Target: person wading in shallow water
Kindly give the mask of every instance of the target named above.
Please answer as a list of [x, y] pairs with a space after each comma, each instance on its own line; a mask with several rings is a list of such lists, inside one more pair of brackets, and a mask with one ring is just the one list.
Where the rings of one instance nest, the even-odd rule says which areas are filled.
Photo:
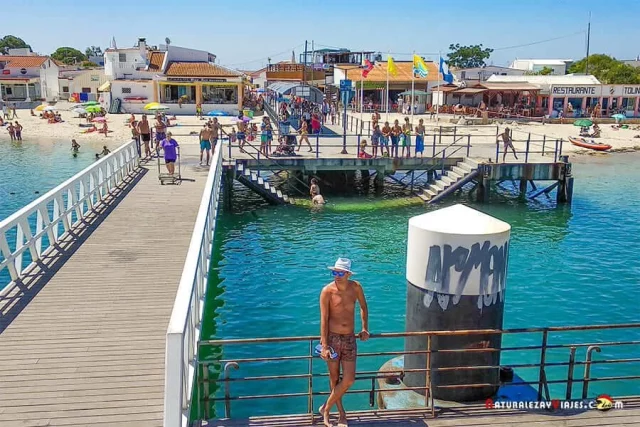
[[[335, 403], [339, 412], [339, 424], [347, 424], [347, 417], [342, 402], [342, 397], [352, 385], [355, 380], [357, 349], [355, 331], [355, 303], [359, 302], [362, 325], [362, 331], [357, 335], [363, 342], [369, 338], [368, 325], [368, 309], [362, 286], [357, 281], [349, 280], [352, 274], [351, 267], [351, 260], [339, 257], [334, 266], [329, 268], [332, 272], [334, 280], [323, 288], [320, 297], [321, 327], [321, 356], [328, 364], [331, 392], [327, 401], [319, 408], [325, 427], [332, 427], [330, 420], [330, 411]], [[342, 367], [342, 380], [340, 380], [340, 371]]]

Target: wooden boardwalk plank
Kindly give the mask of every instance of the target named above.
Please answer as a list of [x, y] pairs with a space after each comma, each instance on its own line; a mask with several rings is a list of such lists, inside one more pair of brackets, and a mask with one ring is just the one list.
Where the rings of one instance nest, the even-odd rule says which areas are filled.
[[[519, 427], [523, 426], [544, 427], [580, 427], [603, 426], [613, 427], [628, 426], [640, 427], [640, 398], [622, 399], [626, 408], [602, 412], [595, 410], [587, 410], [582, 412], [566, 411], [548, 412], [544, 411], [486, 410], [484, 406], [474, 405], [444, 410], [435, 419], [417, 410], [397, 411], [366, 411], [349, 413], [349, 426], [356, 427], [452, 427], [456, 426], [463, 427]], [[234, 419], [212, 420], [206, 425], [210, 427], [305, 427], [322, 425], [318, 414], [314, 418], [315, 424], [313, 424], [309, 415], [293, 415], [287, 416], [256, 417], [247, 419]], [[333, 423], [337, 422], [337, 414], [332, 414]]]
[[176, 186], [158, 184], [156, 164], [148, 164], [112, 201], [77, 230], [75, 244], [71, 238], [61, 243], [58, 253], [51, 256], [41, 268], [29, 274], [24, 283], [0, 299], [0, 360], [5, 361], [0, 368], [0, 427], [73, 426], [162, 426], [165, 334], [208, 170], [197, 166], [197, 146], [183, 149], [183, 176], [192, 179]]

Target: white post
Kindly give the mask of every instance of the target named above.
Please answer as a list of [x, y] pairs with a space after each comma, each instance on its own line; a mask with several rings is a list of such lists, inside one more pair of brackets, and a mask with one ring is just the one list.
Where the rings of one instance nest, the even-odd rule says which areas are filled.
[[[410, 102], [411, 114], [411, 125], [413, 128], [414, 120], [414, 99], [415, 77], [415, 63], [413, 63], [412, 66], [412, 75], [411, 96]], [[413, 51], [412, 60], [413, 61], [415, 60], [413, 56], [415, 56], [415, 51]]]
[[389, 57], [390, 55], [388, 53], [387, 64], [387, 73], [386, 78], [387, 76], [386, 85], [386, 120], [388, 123], [389, 117]]
[[442, 93], [442, 88], [440, 87], [441, 83], [441, 54], [439, 51], [438, 72], [438, 86], [437, 84], [438, 90], [438, 99], [436, 102], [436, 122], [439, 122], [439, 102], [440, 96], [443, 92]]
[[[363, 108], [364, 104], [363, 91], [364, 81], [364, 77], [361, 73], [361, 77], [360, 86], [361, 84], [360, 93], [360, 122], [361, 130], [363, 127]], [[362, 52], [361, 64], [363, 61], [364, 63], [364, 52]]]
[[30, 102], [29, 90], [28, 83], [29, 82], [25, 83], [25, 91], [26, 89], [25, 95], [26, 93], [25, 100], [26, 102]]

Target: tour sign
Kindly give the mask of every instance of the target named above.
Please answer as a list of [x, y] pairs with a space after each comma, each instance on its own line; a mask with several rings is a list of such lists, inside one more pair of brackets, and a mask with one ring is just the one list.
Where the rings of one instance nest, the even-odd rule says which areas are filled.
[[340, 90], [343, 91], [350, 91], [352, 87], [352, 81], [350, 80], [340, 80]]

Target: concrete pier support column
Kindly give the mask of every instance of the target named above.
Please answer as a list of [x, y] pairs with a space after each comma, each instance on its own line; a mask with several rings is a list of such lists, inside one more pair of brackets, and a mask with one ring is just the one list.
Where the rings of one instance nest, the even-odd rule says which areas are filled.
[[527, 179], [522, 179], [520, 180], [519, 189], [519, 198], [524, 199], [526, 198], [527, 189], [527, 185], [528, 183]]
[[[406, 331], [446, 331], [502, 328], [510, 231], [510, 225], [464, 205], [456, 205], [411, 218], [409, 222], [407, 250], [407, 286]], [[500, 352], [438, 352], [447, 349], [501, 348], [500, 334], [470, 334], [465, 335], [431, 336], [431, 393], [435, 399], [460, 402], [481, 400], [493, 395], [498, 387], [490, 385], [478, 387], [444, 388], [438, 386], [461, 384], [498, 384], [499, 377]], [[404, 355], [404, 369], [425, 369], [427, 365], [425, 353]], [[405, 338], [405, 351], [425, 351], [427, 347], [427, 336]], [[408, 387], [425, 387], [427, 377], [424, 372], [407, 372], [404, 381]], [[440, 368], [465, 367], [469, 366], [496, 366], [496, 368], [437, 370]]]
[[488, 203], [490, 199], [490, 180], [486, 177], [478, 177], [478, 186], [476, 200], [482, 203]]
[[374, 179], [374, 186], [376, 193], [381, 193], [384, 189], [384, 176], [385, 178], [384, 170], [380, 169], [378, 169]]
[[572, 199], [573, 185], [573, 178], [571, 169], [571, 165], [568, 161], [568, 156], [561, 156], [559, 160], [565, 163], [564, 169], [558, 182], [557, 193], [557, 204], [571, 204]]

